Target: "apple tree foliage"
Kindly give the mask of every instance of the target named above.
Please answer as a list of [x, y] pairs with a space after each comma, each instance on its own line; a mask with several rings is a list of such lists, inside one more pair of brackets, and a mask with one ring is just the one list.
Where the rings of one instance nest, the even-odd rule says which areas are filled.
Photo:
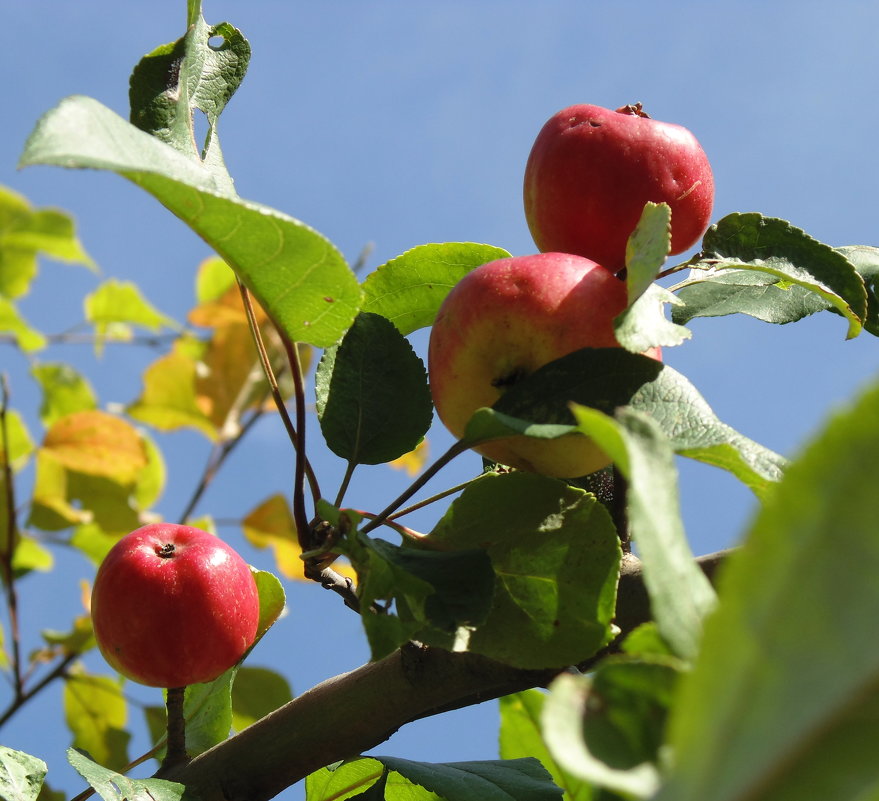
[[[508, 253], [483, 243], [435, 243], [415, 247], [360, 279], [332, 243], [297, 218], [237, 196], [220, 150], [219, 115], [245, 75], [251, 48], [230, 24], [207, 25], [197, 0], [188, 0], [188, 33], [142, 58], [132, 74], [130, 122], [89, 97], [68, 97], [38, 120], [20, 162], [111, 171], [146, 190], [217, 253], [195, 272], [195, 303], [185, 323], [165, 317], [133, 284], [104, 279], [84, 301], [84, 320], [97, 350], [144, 336], [161, 350], [125, 409], [103, 409], [88, 379], [66, 364], [38, 359], [52, 337], [31, 326], [16, 306], [37, 278], [39, 257], [95, 268], [64, 212], [35, 208], [11, 190], [0, 191], [0, 335], [5, 350], [22, 353], [42, 394], [39, 431], [30, 431], [3, 380], [0, 402], [0, 567], [7, 612], [0, 666], [10, 685], [0, 723], [27, 712], [27, 702], [52, 682], [63, 682], [71, 764], [103, 799], [266, 798], [303, 779], [308, 799], [630, 799], [747, 801], [814, 798], [879, 800], [875, 745], [879, 736], [879, 527], [879, 383], [870, 385], [791, 463], [720, 421], [687, 377], [637, 353], [684, 342], [692, 318], [742, 313], [780, 325], [826, 310], [843, 318], [847, 338], [879, 332], [879, 249], [863, 246], [831, 248], [785, 221], [752, 213], [729, 215], [708, 228], [697, 256], [669, 267], [669, 208], [649, 203], [628, 244], [628, 310], [616, 321], [621, 350], [580, 350], [540, 369], [472, 418], [464, 436], [382, 509], [354, 512], [343, 501], [354, 468], [406, 460], [416, 465], [433, 413], [424, 365], [406, 337], [430, 324], [449, 289], [471, 269]], [[153, 778], [131, 779], [127, 705], [117, 677], [89, 674], [79, 658], [94, 646], [85, 598], [68, 631], [45, 631], [29, 653], [17, 625], [28, 573], [52, 569], [54, 547], [74, 547], [97, 564], [117, 538], [150, 518], [163, 487], [162, 434], [186, 427], [210, 441], [212, 474], [259, 418], [276, 413], [297, 452], [293, 493], [268, 497], [240, 518], [244, 538], [273, 551], [283, 580], [310, 578], [332, 589], [361, 617], [373, 662], [293, 700], [285, 678], [270, 669], [242, 664], [210, 684], [187, 688], [184, 706], [189, 763]], [[399, 521], [426, 481], [474, 443], [514, 435], [550, 438], [588, 433], [614, 458], [614, 470], [568, 482], [489, 466], [465, 485], [430, 500], [447, 504], [432, 531], [419, 535]], [[692, 555], [680, 521], [674, 460], [679, 455], [727, 470], [756, 494], [762, 509], [718, 575]], [[501, 696], [500, 760], [432, 765], [383, 756], [357, 757], [413, 718]], [[4, 746], [0, 748], [0, 797], [13, 801], [59, 797], [44, 781], [48, 767], [38, 758]], [[341, 488], [325, 496], [308, 457], [320, 431], [326, 447], [349, 466]], [[267, 636], [284, 603], [282, 580], [260, 572], [261, 634]], [[167, 741], [164, 709], [151, 706], [145, 716], [154, 746], [146, 757], [161, 758]], [[190, 515], [209, 480], [204, 478], [185, 517], [210, 528], [211, 520]], [[195, 144], [193, 117], [207, 118], [205, 142]], [[307, 398], [304, 378], [314, 366], [314, 398]], [[339, 721], [358, 716], [341, 738]]]

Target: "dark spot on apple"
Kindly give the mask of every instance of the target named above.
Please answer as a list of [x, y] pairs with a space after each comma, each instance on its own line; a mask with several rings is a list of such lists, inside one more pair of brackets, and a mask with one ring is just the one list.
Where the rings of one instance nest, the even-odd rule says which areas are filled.
[[576, 117], [571, 117], [569, 120], [569, 128], [574, 128], [586, 125], [593, 128], [598, 128], [602, 127], [603, 123], [599, 121], [591, 119], [579, 119]]
[[507, 388], [517, 383], [527, 376], [528, 372], [524, 368], [518, 367], [507, 373], [492, 380], [491, 384], [493, 387], [502, 391]]
[[173, 558], [175, 551], [175, 546], [171, 543], [166, 543], [159, 547], [156, 548], [156, 553], [159, 557], [164, 558]]

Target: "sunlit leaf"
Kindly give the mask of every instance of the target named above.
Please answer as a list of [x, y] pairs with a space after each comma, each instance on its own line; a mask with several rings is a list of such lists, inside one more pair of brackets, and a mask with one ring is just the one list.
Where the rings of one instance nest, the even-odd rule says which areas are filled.
[[73, 735], [73, 747], [85, 750], [104, 766], [121, 769], [128, 763], [127, 748], [131, 736], [125, 729], [127, 718], [127, 706], [119, 680], [107, 677], [87, 674], [83, 668], [71, 667], [64, 683], [64, 712], [67, 725]]
[[605, 507], [591, 495], [556, 480], [533, 474], [516, 472], [484, 477], [470, 486], [452, 504], [427, 539], [445, 548], [484, 548], [490, 557], [496, 577], [493, 605], [486, 623], [471, 633], [467, 648], [508, 664], [529, 669], [574, 664], [589, 657], [608, 641], [615, 604], [620, 555], [618, 535]]
[[304, 564], [300, 556], [300, 551], [294, 519], [289, 505], [283, 495], [277, 494], [268, 498], [246, 515], [242, 522], [242, 527], [245, 537], [250, 543], [259, 548], [271, 547], [281, 574], [288, 578], [304, 579]]
[[660, 801], [793, 801], [818, 797], [842, 801], [873, 799], [879, 791], [879, 772], [874, 745], [879, 735], [879, 639], [872, 636], [879, 611], [876, 577], [879, 573], [879, 495], [876, 491], [876, 454], [879, 449], [879, 387], [874, 383], [858, 400], [836, 415], [787, 471], [785, 477], [763, 505], [741, 547], [720, 575], [718, 609], [706, 623], [701, 653], [691, 674], [684, 678], [670, 728], [675, 763]]
[[235, 286], [235, 273], [220, 257], [213, 256], [202, 261], [198, 267], [196, 275], [195, 292], [196, 300], [199, 305], [210, 303], [219, 299]]
[[26, 198], [6, 187], [0, 186], [0, 294], [8, 298], [16, 298], [25, 294], [37, 273], [37, 256], [41, 254], [58, 261], [81, 264], [95, 270], [95, 265], [82, 248], [76, 236], [72, 219], [62, 212], [54, 209], [34, 209]]
[[184, 798], [185, 789], [184, 785], [158, 779], [133, 780], [98, 764], [71, 747], [67, 752], [67, 759], [73, 767], [97, 792], [106, 801], [180, 801]]
[[88, 380], [67, 363], [44, 363], [34, 365], [31, 369], [31, 375], [36, 379], [42, 391], [42, 400], [40, 408], [40, 418], [44, 425], [49, 427], [62, 418], [71, 413], [98, 408], [97, 398]]
[[70, 414], [56, 421], [48, 430], [43, 441], [42, 449], [50, 453], [55, 460], [71, 471], [109, 478], [120, 483], [132, 483], [147, 463], [143, 442], [135, 429], [123, 419], [99, 410], [85, 410]]
[[544, 768], [549, 772], [553, 780], [564, 792], [564, 801], [592, 801], [594, 793], [589, 784], [580, 778], [574, 776], [560, 766], [547, 749], [541, 731], [540, 720], [546, 697], [546, 693], [536, 689], [532, 689], [502, 697], [499, 701], [500, 707], [500, 731], [499, 736], [500, 756], [504, 759], [514, 759], [526, 757], [533, 757], [539, 759]]
[[6, 332], [10, 334], [14, 342], [25, 352], [31, 352], [43, 349], [47, 344], [47, 339], [43, 334], [31, 327], [27, 323], [10, 300], [0, 296], [0, 333]]
[[14, 574], [19, 578], [33, 571], [49, 572], [52, 568], [54, 563], [53, 554], [32, 537], [24, 536], [19, 537], [13, 555], [12, 565]]
[[508, 251], [493, 246], [471, 243], [440, 243], [417, 246], [383, 265], [366, 277], [363, 286], [364, 296], [363, 311], [380, 314], [392, 321], [403, 335], [432, 324], [440, 305], [453, 286], [471, 270], [487, 262], [511, 256]]
[[411, 477], [414, 477], [421, 472], [426, 464], [429, 457], [429, 444], [427, 439], [425, 438], [411, 451], [389, 462], [388, 466], [394, 469], [402, 470]]
[[239, 732], [292, 699], [292, 691], [286, 678], [273, 670], [243, 666], [238, 671], [232, 689], [232, 727]]
[[48, 769], [43, 761], [31, 755], [0, 745], [0, 797], [8, 801], [34, 801], [39, 794]]
[[16, 471], [20, 470], [25, 464], [34, 451], [35, 446], [23, 418], [15, 409], [5, 409], [5, 440], [0, 434], [0, 464], [6, 462]]
[[671, 242], [671, 210], [667, 203], [646, 203], [636, 228], [627, 240], [626, 253], [626, 279], [628, 302], [629, 307], [643, 294], [656, 278], [669, 253]]
[[196, 394], [197, 364], [180, 346], [173, 351], [154, 362], [143, 373], [143, 389], [139, 398], [125, 410], [130, 416], [163, 431], [171, 431], [186, 427], [194, 428], [213, 441], [219, 436], [215, 427], [200, 405]]
[[190, 158], [129, 123], [93, 99], [77, 96], [66, 99], [42, 118], [28, 140], [20, 165], [42, 164], [111, 170], [140, 186], [199, 234], [239, 275], [264, 308], [292, 341], [302, 341], [324, 348], [336, 342], [351, 323], [360, 304], [361, 290], [355, 277], [336, 248], [329, 241], [303, 223], [276, 210], [243, 200], [233, 193], [226, 177]]
[[179, 329], [179, 325], [171, 318], [164, 315], [145, 299], [135, 283], [109, 279], [84, 298], [84, 309], [85, 319], [94, 325], [96, 334], [96, 346], [99, 350], [102, 343], [114, 329], [113, 326], [139, 326], [155, 332], [164, 327]]

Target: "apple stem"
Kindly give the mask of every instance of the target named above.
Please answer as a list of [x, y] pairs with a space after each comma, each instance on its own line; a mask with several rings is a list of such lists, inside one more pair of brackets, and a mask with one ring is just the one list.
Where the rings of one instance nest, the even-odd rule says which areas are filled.
[[613, 479], [613, 486], [612, 497], [610, 506], [611, 516], [617, 531], [621, 544], [624, 553], [631, 553], [631, 546], [627, 510], [628, 481], [615, 464], [612, 469]]
[[167, 745], [166, 756], [162, 762], [160, 771], [164, 772], [174, 767], [188, 762], [190, 759], [186, 751], [184, 705], [185, 687], [168, 688], [166, 697], [167, 719]]

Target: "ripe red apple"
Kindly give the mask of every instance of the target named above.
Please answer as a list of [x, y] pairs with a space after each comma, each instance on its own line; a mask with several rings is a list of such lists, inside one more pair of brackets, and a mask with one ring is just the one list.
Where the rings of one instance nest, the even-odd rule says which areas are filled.
[[[475, 269], [457, 283], [442, 303], [431, 331], [428, 356], [431, 392], [439, 417], [453, 435], [460, 438], [474, 410], [493, 405], [508, 387], [551, 361], [585, 347], [618, 347], [612, 320], [627, 307], [626, 285], [603, 267], [586, 258], [562, 253], [544, 253], [492, 261]], [[517, 436], [489, 442], [475, 448], [481, 454], [505, 465], [557, 477], [575, 478], [605, 467], [611, 461], [589, 438], [576, 433], [552, 441]], [[658, 348], [647, 353], [659, 359]]]
[[574, 253], [594, 260], [616, 273], [625, 266], [626, 243], [648, 201], [667, 203], [671, 208], [671, 254], [684, 252], [698, 241], [709, 224], [714, 194], [713, 176], [707, 157], [693, 134], [682, 126], [650, 119], [638, 104], [614, 110], [583, 104], [561, 110], [548, 120], [536, 138], [525, 168], [524, 201], [527, 223], [539, 250]]
[[144, 526], [125, 536], [113, 546], [98, 570], [92, 593], [91, 614], [97, 644], [108, 663], [122, 674], [144, 685], [172, 688], [210, 681], [237, 663], [255, 640], [259, 616], [259, 597], [251, 569], [233, 549], [212, 534], [189, 526], [164, 523]]

